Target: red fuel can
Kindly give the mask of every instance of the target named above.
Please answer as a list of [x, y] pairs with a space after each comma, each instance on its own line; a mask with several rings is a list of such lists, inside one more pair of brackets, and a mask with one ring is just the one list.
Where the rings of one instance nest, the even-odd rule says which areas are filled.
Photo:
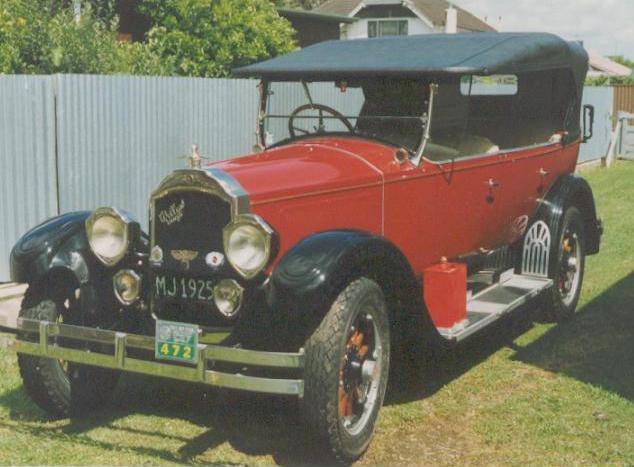
[[442, 262], [437, 264], [430, 266], [423, 271], [423, 291], [425, 303], [436, 327], [451, 328], [462, 322], [466, 319], [467, 277], [466, 264]]

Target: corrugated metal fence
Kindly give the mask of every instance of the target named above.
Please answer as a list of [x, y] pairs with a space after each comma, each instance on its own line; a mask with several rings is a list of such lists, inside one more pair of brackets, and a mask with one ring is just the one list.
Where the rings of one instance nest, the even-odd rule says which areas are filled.
[[60, 199], [60, 212], [91, 208], [103, 205], [113, 205], [133, 213], [144, 226], [147, 222], [147, 200], [152, 190], [170, 170], [185, 167], [185, 161], [178, 158], [190, 154], [192, 143], [198, 144], [204, 155], [216, 160], [249, 152], [253, 146], [257, 107], [256, 81], [220, 79], [120, 77], [66, 75], [57, 77], [57, 115]]
[[[9, 279], [8, 260], [10, 249], [20, 235], [29, 228], [57, 213], [114, 204], [135, 214], [144, 226], [147, 222], [147, 201], [149, 194], [167, 172], [186, 164], [177, 157], [190, 154], [192, 142], [198, 144], [204, 155], [216, 160], [250, 152], [253, 145], [257, 105], [256, 80], [246, 80], [67, 75], [50, 76], [0, 76], [0, 170], [2, 174], [0, 189], [0, 282]], [[602, 156], [607, 145], [602, 136], [609, 137], [609, 124], [605, 133], [601, 126], [604, 119], [609, 120], [612, 95], [600, 87], [586, 92], [586, 100], [597, 107], [596, 143], [583, 149], [581, 159], [588, 160]], [[350, 114], [358, 113], [362, 99], [351, 90], [343, 96], [331, 84], [312, 88], [315, 100], [332, 105]], [[276, 88], [278, 104], [287, 110], [306, 101], [300, 87]], [[270, 128], [282, 136], [285, 129], [278, 122]]]
[[31, 227], [58, 212], [55, 141], [54, 94], [52, 81], [46, 77], [0, 76], [0, 171], [1, 175], [0, 190], [0, 281], [8, 279], [8, 260], [10, 249], [18, 237]]

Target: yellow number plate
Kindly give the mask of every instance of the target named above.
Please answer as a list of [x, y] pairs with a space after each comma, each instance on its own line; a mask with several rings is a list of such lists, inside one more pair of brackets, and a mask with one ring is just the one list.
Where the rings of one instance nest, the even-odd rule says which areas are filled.
[[155, 358], [159, 359], [184, 362], [196, 364], [197, 360], [199, 327], [197, 325], [157, 320], [156, 323]]

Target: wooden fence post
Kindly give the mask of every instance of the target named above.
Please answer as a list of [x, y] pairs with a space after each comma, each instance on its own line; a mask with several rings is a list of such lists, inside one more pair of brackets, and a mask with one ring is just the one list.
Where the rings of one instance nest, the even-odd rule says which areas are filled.
[[623, 122], [620, 114], [618, 120], [616, 127], [612, 133], [612, 135], [609, 147], [606, 156], [603, 160], [603, 165], [609, 168], [613, 165], [616, 158], [617, 144], [620, 138]]

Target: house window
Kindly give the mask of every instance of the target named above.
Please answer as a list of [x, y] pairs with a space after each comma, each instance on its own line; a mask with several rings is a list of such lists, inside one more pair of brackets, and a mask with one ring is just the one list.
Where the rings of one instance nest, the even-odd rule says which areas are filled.
[[392, 36], [395, 35], [408, 35], [408, 20], [374, 20], [372, 21], [368, 21], [368, 37]]

